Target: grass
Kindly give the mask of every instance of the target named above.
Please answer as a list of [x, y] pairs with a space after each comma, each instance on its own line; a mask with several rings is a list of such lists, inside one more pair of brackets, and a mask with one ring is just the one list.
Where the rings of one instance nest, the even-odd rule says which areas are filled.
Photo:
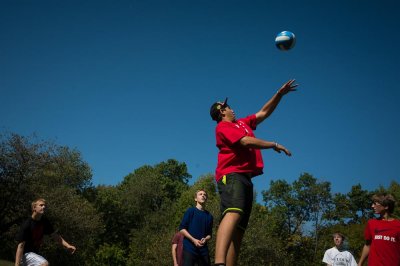
[[3, 260], [0, 259], [0, 265], [3, 266], [14, 266], [14, 262]]

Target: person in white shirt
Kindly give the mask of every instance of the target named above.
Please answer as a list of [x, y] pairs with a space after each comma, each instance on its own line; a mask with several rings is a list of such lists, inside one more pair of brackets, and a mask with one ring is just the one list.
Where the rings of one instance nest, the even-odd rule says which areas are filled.
[[344, 235], [338, 232], [337, 232], [333, 234], [333, 239], [335, 246], [325, 251], [325, 253], [322, 262], [326, 263], [327, 266], [357, 266], [357, 263], [355, 259], [351, 253], [343, 248], [343, 243], [345, 239]]

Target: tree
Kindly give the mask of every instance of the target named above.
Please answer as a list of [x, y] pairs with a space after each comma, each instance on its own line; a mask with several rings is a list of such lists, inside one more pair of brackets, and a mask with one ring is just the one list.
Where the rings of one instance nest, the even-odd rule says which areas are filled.
[[315, 261], [318, 247], [319, 233], [321, 226], [328, 221], [324, 215], [331, 207], [330, 182], [320, 182], [310, 174], [304, 172], [293, 184], [289, 184], [284, 180], [271, 181], [269, 190], [262, 191], [263, 199], [273, 218], [275, 230], [275, 235], [282, 237], [287, 244], [286, 250], [294, 254], [295, 262], [304, 258], [304, 251], [302, 248], [306, 245], [310, 245], [310, 239], [307, 237], [303, 237], [303, 229], [306, 224], [313, 229], [314, 242], [313, 247], [313, 252], [309, 254]]
[[394, 181], [393, 180], [387, 190], [387, 192], [393, 195], [396, 200], [395, 211], [394, 209], [394, 214], [396, 217], [400, 217], [400, 185], [398, 182]]
[[[188, 207], [194, 205], [194, 197], [195, 191], [201, 188], [207, 190], [208, 198], [206, 209], [215, 217], [215, 212], [218, 200], [216, 196], [216, 190], [212, 175], [207, 175], [199, 178], [194, 185], [179, 193], [181, 197], [175, 201], [167, 201], [168, 203], [153, 211], [144, 216], [145, 222], [138, 228], [131, 231], [131, 241], [129, 249], [129, 259], [127, 265], [168, 265], [172, 262], [171, 253], [171, 240], [179, 225], [184, 213]], [[207, 244], [213, 253], [214, 244], [213, 240]]]
[[[175, 203], [189, 187], [187, 183], [191, 176], [187, 171], [186, 164], [171, 159], [153, 166], [145, 165], [136, 169], [131, 173], [125, 177], [121, 183], [115, 186], [99, 186], [88, 195], [96, 208], [102, 215], [106, 230], [101, 236], [101, 246], [104, 246], [105, 251], [95, 256], [100, 256], [104, 259], [104, 254], [113, 255], [109, 251], [114, 251], [116, 247], [123, 249], [126, 253], [128, 257], [126, 263], [129, 265], [135, 265], [140, 264], [140, 261], [146, 261], [150, 263], [163, 261], [162, 260], [170, 257], [170, 252], [169, 245], [171, 230], [171, 220]], [[167, 240], [168, 245], [160, 245]], [[163, 240], [159, 237], [166, 237]]]
[[[1, 246], [0, 255], [5, 258], [13, 259], [15, 251], [14, 237], [22, 221], [31, 215], [30, 203], [36, 198], [42, 197], [47, 199], [49, 206], [49, 215], [62, 234], [73, 243], [83, 244], [81, 251], [72, 259], [82, 259], [98, 232], [102, 231], [99, 217], [93, 208], [82, 195], [86, 189], [91, 187], [91, 170], [86, 162], [82, 160], [79, 152], [50, 142], [40, 141], [35, 137], [25, 137], [15, 134], [1, 134], [0, 139], [0, 239]], [[54, 252], [57, 248], [56, 244], [52, 242], [43, 249], [54, 260], [62, 258]], [[60, 262], [55, 265], [65, 265]]]
[[275, 230], [276, 228], [276, 223], [275, 219], [271, 214], [266, 207], [254, 202], [249, 224], [244, 236], [239, 260], [239, 264], [244, 266], [249, 265], [293, 265], [294, 263], [293, 259], [286, 249], [286, 244], [284, 240], [276, 234]]
[[372, 216], [371, 207], [371, 199], [372, 193], [366, 190], [363, 190], [360, 184], [352, 186], [350, 192], [345, 194], [341, 193], [336, 193], [333, 198], [333, 202], [334, 208], [327, 213], [327, 217], [332, 220], [341, 224], [353, 223], [360, 224], [364, 220], [369, 218]]

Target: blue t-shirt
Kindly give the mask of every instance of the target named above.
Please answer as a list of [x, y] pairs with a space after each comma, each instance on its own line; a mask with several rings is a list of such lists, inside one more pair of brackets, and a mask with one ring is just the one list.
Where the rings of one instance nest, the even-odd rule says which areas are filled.
[[[209, 212], [205, 210], [200, 210], [195, 207], [190, 207], [185, 213], [180, 225], [179, 230], [185, 229], [195, 238], [200, 240], [200, 239], [204, 238], [208, 235], [212, 235], [213, 220], [213, 216]], [[199, 248], [194, 245], [190, 240], [185, 237], [183, 243], [183, 249], [195, 255], [207, 256], [209, 252], [207, 245]]]

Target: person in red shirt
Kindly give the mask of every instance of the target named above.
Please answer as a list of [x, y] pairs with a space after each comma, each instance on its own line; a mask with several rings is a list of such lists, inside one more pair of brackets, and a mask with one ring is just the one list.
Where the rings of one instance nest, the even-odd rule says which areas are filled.
[[298, 85], [293, 83], [296, 80], [288, 80], [277, 92], [258, 112], [254, 114], [241, 119], [236, 119], [234, 112], [227, 103], [227, 98], [222, 102], [217, 102], [212, 105], [210, 111], [211, 118], [217, 122], [215, 133], [216, 135], [216, 145], [219, 149], [218, 160], [215, 176], [221, 200], [222, 219], [218, 228], [216, 241], [215, 258], [215, 265], [236, 265], [243, 236], [248, 223], [252, 207], [253, 197], [253, 190], [252, 177], [263, 174], [263, 162], [260, 149], [273, 149], [280, 154], [283, 151], [286, 155], [291, 156], [291, 152], [282, 145], [275, 142], [263, 140], [255, 137], [253, 130], [273, 112], [281, 100], [283, 96], [290, 92], [295, 91]]
[[174, 266], [182, 266], [183, 264], [183, 242], [184, 236], [178, 231], [177, 231], [172, 240], [172, 254]]
[[372, 197], [372, 206], [374, 213], [379, 215], [379, 219], [369, 219], [364, 232], [366, 243], [363, 248], [361, 257], [358, 265], [362, 266], [368, 256], [368, 266], [400, 266], [400, 220], [396, 219], [392, 216], [395, 204], [395, 200], [393, 196], [389, 194], [379, 194]]

